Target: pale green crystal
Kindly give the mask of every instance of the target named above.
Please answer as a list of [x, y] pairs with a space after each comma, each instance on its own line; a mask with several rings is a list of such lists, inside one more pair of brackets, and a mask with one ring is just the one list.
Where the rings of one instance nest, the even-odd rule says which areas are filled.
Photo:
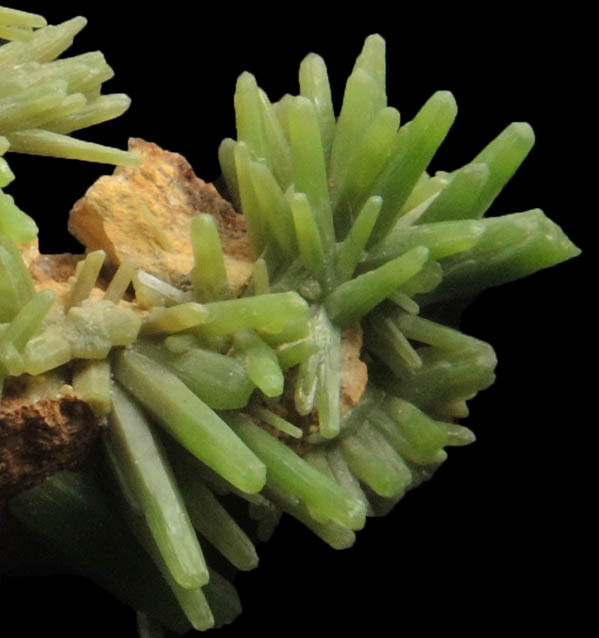
[[319, 473], [283, 444], [247, 419], [239, 415], [226, 416], [234, 430], [265, 463], [268, 469], [268, 480], [275, 485], [290, 491], [307, 504], [317, 509], [336, 523], [351, 529], [360, 529], [364, 524], [364, 511], [362, 505], [329, 478]]
[[241, 490], [251, 493], [260, 491], [264, 484], [266, 471], [264, 464], [237, 438], [230, 428], [178, 379], [164, 368], [147, 357], [131, 351], [118, 353], [115, 362], [115, 376], [122, 383], [177, 441]]
[[224, 262], [224, 258], [218, 229], [213, 217], [207, 214], [200, 214], [193, 219], [191, 225], [191, 238], [195, 260], [195, 264], [190, 273], [194, 291], [198, 301], [204, 302], [215, 300], [227, 299], [231, 297]]
[[171, 575], [183, 588], [192, 589], [207, 584], [209, 577], [205, 561], [167, 458], [157, 436], [141, 410], [119, 387], [115, 386], [113, 390], [111, 416], [107, 442], [121, 471], [125, 476], [132, 494], [144, 514], [146, 522]]
[[101, 417], [105, 417], [110, 413], [113, 399], [112, 392], [111, 374], [109, 362], [105, 359], [99, 360], [79, 361], [73, 374], [73, 379], [72, 383], [73, 389], [79, 398], [89, 404], [97, 415]]

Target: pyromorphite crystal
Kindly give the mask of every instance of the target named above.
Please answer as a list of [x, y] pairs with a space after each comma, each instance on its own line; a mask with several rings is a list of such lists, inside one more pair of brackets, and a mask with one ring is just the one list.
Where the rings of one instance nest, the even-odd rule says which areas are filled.
[[[232, 621], [241, 609], [234, 587], [213, 569], [214, 549], [237, 569], [250, 570], [259, 562], [252, 538], [234, 518], [238, 505], [247, 506], [258, 540], [268, 540], [283, 513], [289, 513], [334, 549], [350, 548], [368, 517], [385, 514], [448, 459], [447, 448], [473, 443], [475, 434], [456, 421], [468, 415], [467, 401], [495, 380], [496, 355], [490, 345], [441, 322], [476, 293], [562, 262], [580, 253], [563, 232], [538, 209], [485, 219], [484, 214], [531, 149], [535, 137], [528, 123], [512, 123], [467, 164], [450, 172], [425, 172], [457, 115], [453, 94], [440, 90], [406, 123], [386, 100], [384, 39], [369, 36], [349, 78], [337, 120], [324, 61], [312, 53], [300, 65], [300, 94], [273, 103], [249, 72], [239, 76], [234, 99], [238, 140], [224, 139], [218, 154], [231, 204], [195, 175], [183, 157], [138, 139], [130, 140], [130, 152], [98, 147], [69, 138], [69, 132], [120, 114], [129, 104], [125, 95], [99, 96], [100, 85], [113, 73], [99, 52], [56, 60], [85, 23], [81, 17], [51, 28], [38, 16], [0, 8], [0, 36], [15, 40], [0, 48], [0, 151], [36, 152], [122, 163], [113, 176], [102, 176], [74, 206], [68, 227], [89, 251], [82, 259], [40, 256], [34, 244], [23, 248], [24, 264], [17, 243], [34, 237], [36, 225], [0, 192], [0, 384], [5, 390], [0, 416], [0, 484], [10, 496], [81, 455], [59, 457], [54, 463], [30, 455], [31, 421], [38, 431], [77, 425], [86, 414], [93, 424], [109, 423], [100, 455], [83, 473], [57, 475], [10, 500], [11, 515], [28, 531], [138, 610], [140, 636], [159, 635], [163, 628], [203, 630]], [[0, 184], [5, 187], [14, 176], [0, 157]], [[24, 479], [20, 464], [40, 462]]]
[[[99, 52], [81, 55], [61, 60], [56, 60], [72, 43], [73, 39], [86, 25], [86, 18], [78, 17], [57, 26], [46, 25], [39, 16], [29, 19], [25, 12], [6, 12], [0, 16], [1, 37], [11, 38], [27, 28], [34, 28], [26, 38], [14, 37], [14, 41], [0, 47], [0, 136], [6, 136], [9, 151], [53, 156], [116, 164], [137, 164], [140, 160], [135, 154], [75, 139], [67, 133], [119, 116], [128, 108], [130, 101], [125, 95], [100, 96], [101, 84], [112, 76], [112, 71]], [[14, 31], [5, 31], [12, 26]]]
[[171, 576], [184, 588], [191, 589], [205, 585], [209, 579], [207, 568], [199, 543], [191, 525], [184, 503], [176, 485], [172, 469], [157, 435], [143, 413], [124, 391], [117, 386], [113, 388], [112, 410], [108, 434], [106, 441], [116, 464], [137, 505], [145, 514], [145, 520], [152, 536], [159, 548]]
[[241, 490], [249, 493], [258, 492], [264, 485], [266, 472], [263, 463], [243, 444], [220, 418], [213, 412], [174, 375], [154, 361], [142, 355], [132, 352], [120, 352], [117, 358], [115, 372], [117, 378], [183, 446]]

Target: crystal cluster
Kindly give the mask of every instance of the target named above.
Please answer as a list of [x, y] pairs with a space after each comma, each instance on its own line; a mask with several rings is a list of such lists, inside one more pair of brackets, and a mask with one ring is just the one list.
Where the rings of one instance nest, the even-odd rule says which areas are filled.
[[[294, 516], [334, 549], [350, 548], [368, 517], [384, 515], [410, 490], [429, 478], [447, 458], [446, 448], [471, 443], [475, 435], [457, 421], [468, 414], [466, 402], [493, 382], [496, 361], [492, 346], [459, 331], [455, 319], [465, 302], [484, 289], [517, 279], [575, 256], [579, 251], [540, 209], [484, 219], [485, 213], [531, 149], [535, 138], [529, 124], [512, 123], [465, 167], [429, 175], [426, 169], [457, 115], [452, 93], [436, 92], [410, 121], [404, 123], [385, 97], [385, 41], [375, 34], [368, 37], [350, 75], [339, 115], [334, 114], [325, 61], [311, 53], [300, 66], [300, 94], [272, 103], [250, 73], [241, 74], [234, 94], [238, 140], [225, 139], [218, 151], [228, 198], [243, 216], [251, 255], [247, 280], [239, 291], [231, 286], [217, 218], [206, 212], [193, 217], [188, 234], [194, 263], [181, 282], [164, 279], [130, 259], [116, 261], [96, 245], [80, 260], [63, 296], [35, 285], [16, 245], [35, 236], [34, 224], [7, 199], [0, 200], [0, 380], [52, 378], [46, 396], [68, 390], [107, 420], [101, 461], [82, 472], [58, 473], [9, 501], [12, 519], [140, 612], [141, 636], [155, 623], [181, 633], [192, 627], [201, 630], [230, 622], [241, 610], [235, 589], [204, 556], [209, 545], [238, 570], [251, 570], [259, 563], [253, 539], [268, 540], [283, 513]], [[55, 61], [85, 22], [80, 17], [57, 27], [46, 27], [40, 17], [0, 8], [1, 36], [16, 39], [0, 48], [0, 131], [5, 149], [120, 163], [140, 162], [135, 155], [71, 141], [65, 134], [121, 113], [129, 102], [124, 96], [99, 96], [99, 86], [110, 74], [99, 53]], [[225, 494], [245, 502], [256, 529], [246, 531], [225, 508]], [[168, 233], [147, 210], [155, 250], [173, 251]]]

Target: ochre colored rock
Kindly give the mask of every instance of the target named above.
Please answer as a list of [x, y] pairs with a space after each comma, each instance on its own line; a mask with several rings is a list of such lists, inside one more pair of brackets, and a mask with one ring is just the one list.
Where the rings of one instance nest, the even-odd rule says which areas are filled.
[[341, 343], [341, 413], [344, 414], [350, 409], [358, 404], [364, 392], [368, 379], [367, 365], [360, 359], [363, 340], [363, 336], [362, 329], [358, 323], [343, 332]]
[[166, 151], [154, 144], [135, 138], [129, 141], [129, 150], [142, 156], [142, 164], [138, 167], [117, 167], [113, 175], [100, 177], [76, 204], [70, 214], [69, 231], [90, 250], [103, 249], [107, 254], [107, 260], [116, 267], [127, 258], [134, 258], [140, 267], [152, 274], [180, 288], [189, 287], [189, 272], [194, 263], [190, 237], [190, 224], [193, 217], [200, 213], [212, 214], [218, 226], [225, 255], [225, 265], [230, 283], [234, 292], [238, 292], [247, 281], [251, 273], [251, 250], [243, 218], [221, 197], [213, 186], [197, 177], [186, 159], [179, 154]]

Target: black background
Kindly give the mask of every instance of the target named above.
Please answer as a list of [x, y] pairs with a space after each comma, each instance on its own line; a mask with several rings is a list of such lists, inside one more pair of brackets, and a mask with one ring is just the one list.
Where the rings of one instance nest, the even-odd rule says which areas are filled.
[[[574, 498], [580, 489], [587, 420], [582, 362], [593, 345], [582, 326], [591, 267], [588, 248], [583, 257], [482, 295], [463, 317], [463, 330], [492, 343], [499, 358], [496, 384], [471, 402], [468, 424], [478, 436], [476, 445], [451, 451], [449, 460], [430, 483], [409, 494], [388, 517], [369, 521], [353, 549], [335, 552], [291, 520], [284, 520], [271, 542], [259, 547], [261, 566], [237, 580], [245, 612], [233, 626], [220, 630], [220, 636], [286, 630], [336, 632], [390, 629], [398, 633], [410, 627], [426, 634], [436, 629], [534, 631], [542, 624], [564, 622], [577, 613], [563, 602], [576, 583], [580, 548], [576, 539], [585, 521]], [[468, 161], [511, 121], [530, 121], [538, 142], [521, 169], [493, 206], [492, 215], [541, 207], [585, 250], [592, 178], [580, 159], [581, 148], [591, 144], [594, 131], [581, 114], [586, 101], [584, 16], [550, 14], [525, 16], [518, 10], [486, 6], [486, 11], [426, 8], [392, 15], [389, 8], [286, 4], [270, 9], [173, 2], [150, 9], [139, 3], [91, 2], [74, 9], [72, 3], [30, 1], [25, 8], [42, 13], [54, 24], [81, 13], [89, 18], [89, 25], [77, 39], [72, 54], [100, 48], [117, 73], [103, 91], [126, 92], [134, 99], [130, 111], [119, 120], [77, 134], [82, 138], [125, 148], [128, 136], [140, 137], [187, 156], [199, 176], [209, 181], [218, 175], [216, 152], [221, 138], [234, 135], [233, 94], [237, 74], [249, 69], [274, 101], [287, 92], [297, 93], [297, 70], [302, 57], [311, 50], [321, 54], [327, 62], [338, 109], [345, 80], [367, 34], [379, 31], [388, 41], [388, 99], [406, 122], [436, 89], [452, 90], [459, 107], [457, 120], [431, 168], [452, 170]], [[3, 624], [17, 619], [21, 636], [55, 632], [63, 637], [87, 635], [89, 628], [124, 637], [136, 635], [131, 613], [90, 585], [66, 578], [7, 580], [0, 589]], [[39, 221], [44, 252], [73, 250], [64, 230], [70, 206], [107, 167], [53, 159], [8, 156], [18, 180], [8, 188], [20, 206]], [[26, 604], [33, 613], [22, 616]]]

